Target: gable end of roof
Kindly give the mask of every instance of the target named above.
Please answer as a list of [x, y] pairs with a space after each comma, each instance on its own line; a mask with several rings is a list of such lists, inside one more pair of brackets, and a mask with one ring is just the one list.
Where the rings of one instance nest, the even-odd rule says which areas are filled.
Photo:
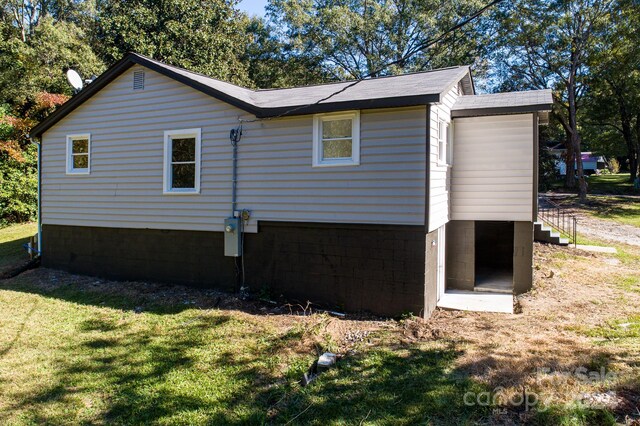
[[159, 66], [156, 62], [139, 55], [133, 53], [129, 53], [97, 78], [84, 89], [74, 96], [48, 116], [31, 130], [30, 137], [35, 137], [39, 138], [43, 133], [75, 109], [134, 65], [138, 64], [180, 82], [197, 90], [221, 100], [246, 111], [255, 114], [259, 110], [252, 105], [214, 89], [193, 79], [190, 79], [172, 70], [168, 67]]

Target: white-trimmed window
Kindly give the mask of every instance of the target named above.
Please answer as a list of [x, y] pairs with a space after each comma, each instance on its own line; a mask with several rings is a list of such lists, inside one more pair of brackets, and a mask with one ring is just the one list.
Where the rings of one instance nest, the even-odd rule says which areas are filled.
[[455, 130], [454, 121], [450, 121], [452, 122], [448, 123], [447, 130], [447, 164], [451, 166], [453, 165], [453, 137]]
[[81, 134], [67, 135], [66, 148], [67, 155], [66, 168], [66, 174], [90, 174], [90, 151], [91, 139], [90, 134], [86, 133], [87, 134]]
[[438, 120], [438, 163], [441, 165], [451, 165], [451, 138], [450, 123], [443, 120]]
[[200, 162], [201, 140], [201, 128], [195, 129], [187, 129], [164, 131], [164, 171], [163, 175], [164, 185], [164, 193], [171, 194], [188, 194], [199, 193], [200, 189]]
[[314, 116], [313, 140], [313, 167], [336, 166], [348, 166], [359, 165], [360, 161], [360, 116], [359, 111], [346, 112], [327, 114], [319, 114]]

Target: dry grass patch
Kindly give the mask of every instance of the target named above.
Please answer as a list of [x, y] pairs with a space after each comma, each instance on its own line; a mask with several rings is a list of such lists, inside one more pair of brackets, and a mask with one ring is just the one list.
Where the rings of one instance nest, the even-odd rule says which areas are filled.
[[[583, 395], [616, 390], [623, 398], [608, 407], [622, 419], [627, 415], [640, 414], [634, 411], [640, 397], [640, 384], [636, 379], [640, 370], [640, 338], [638, 334], [638, 308], [640, 301], [635, 279], [639, 271], [640, 263], [628, 261], [640, 255], [640, 247], [624, 246], [617, 258], [624, 260], [613, 266], [609, 260], [611, 255], [598, 254], [554, 246], [536, 244], [535, 257], [535, 285], [531, 292], [518, 298], [522, 313], [517, 315], [439, 311], [426, 326], [439, 335], [456, 343], [463, 353], [456, 361], [457, 368], [491, 389], [498, 389], [504, 399], [516, 398], [524, 392], [534, 393], [545, 406], [552, 408], [554, 413], [581, 418], [586, 412], [569, 410]], [[603, 380], [593, 380], [585, 375], [589, 372], [598, 373]], [[550, 415], [548, 411], [537, 415], [541, 418]], [[577, 424], [588, 424], [583, 420], [577, 420]]]

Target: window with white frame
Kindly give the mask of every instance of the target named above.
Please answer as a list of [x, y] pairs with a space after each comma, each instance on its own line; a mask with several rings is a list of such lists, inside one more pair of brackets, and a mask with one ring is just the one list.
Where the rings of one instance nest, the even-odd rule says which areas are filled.
[[453, 166], [453, 137], [455, 129], [454, 123], [452, 120], [447, 126], [446, 136], [447, 138], [447, 164], [451, 166], [452, 164]]
[[173, 194], [182, 194], [199, 193], [200, 189], [200, 162], [201, 140], [201, 129], [188, 129], [165, 131], [165, 148], [164, 155], [165, 159], [164, 170], [164, 193]]
[[313, 166], [317, 167], [328, 166], [340, 166], [359, 165], [360, 161], [360, 116], [358, 111], [352, 111], [333, 114], [319, 114], [314, 117], [313, 142]]
[[442, 165], [451, 165], [451, 154], [450, 147], [451, 143], [450, 132], [450, 124], [443, 120], [439, 120], [438, 125], [438, 163]]
[[67, 144], [66, 149], [67, 153], [66, 170], [67, 174], [90, 174], [90, 134], [85, 134], [67, 135]]

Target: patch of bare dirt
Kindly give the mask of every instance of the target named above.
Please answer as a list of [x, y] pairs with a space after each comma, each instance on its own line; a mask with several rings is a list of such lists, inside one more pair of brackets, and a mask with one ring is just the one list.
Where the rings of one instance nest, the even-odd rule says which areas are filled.
[[[455, 342], [464, 352], [457, 362], [459, 368], [494, 389], [500, 389], [506, 397], [512, 397], [527, 391], [543, 395], [545, 403], [564, 403], [581, 400], [584, 394], [609, 391], [610, 386], [620, 387], [615, 394], [619, 410], [624, 415], [640, 415], [638, 401], [640, 397], [639, 373], [640, 353], [627, 347], [598, 341], [586, 335], [585, 331], [639, 313], [640, 292], [627, 292], [617, 284], [622, 277], [640, 274], [640, 265], [628, 264], [612, 265], [608, 254], [593, 253], [562, 247], [535, 243], [534, 289], [517, 299], [522, 313], [512, 315], [438, 310], [423, 326], [422, 334], [428, 338], [435, 336]], [[580, 373], [585, 372], [613, 372], [618, 378], [617, 384], [584, 380]], [[635, 383], [629, 390], [625, 385], [629, 383]]]
[[27, 271], [14, 278], [5, 280], [5, 288], [35, 291], [46, 296], [75, 299], [74, 294], [92, 295], [91, 300], [95, 305], [133, 311], [139, 314], [146, 312], [176, 313], [188, 309], [214, 310], [228, 311], [255, 321], [266, 322], [283, 335], [293, 332], [300, 337], [289, 342], [286, 351], [301, 353], [323, 352], [329, 349], [343, 355], [353, 351], [355, 347], [372, 344], [374, 335], [378, 331], [398, 328], [395, 321], [369, 314], [346, 314], [331, 310], [324, 306], [310, 303], [279, 299], [272, 300], [254, 295], [227, 292], [211, 289], [201, 289], [177, 285], [134, 281], [114, 281], [44, 268]]

